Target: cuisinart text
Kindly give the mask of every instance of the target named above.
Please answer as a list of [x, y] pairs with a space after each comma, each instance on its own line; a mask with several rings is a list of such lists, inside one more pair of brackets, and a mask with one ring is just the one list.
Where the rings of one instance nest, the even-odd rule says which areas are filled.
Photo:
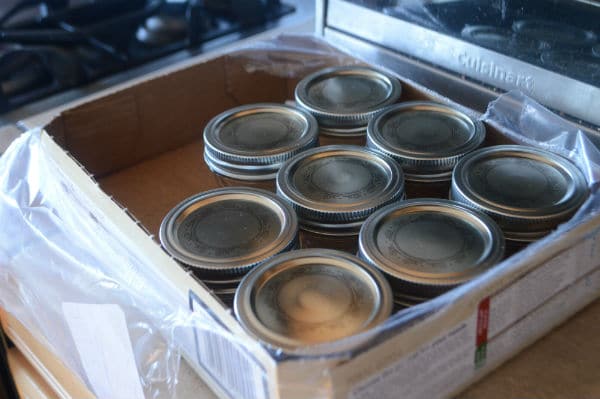
[[458, 54], [458, 61], [460, 66], [474, 71], [478, 74], [523, 90], [529, 93], [533, 91], [534, 87], [534, 80], [532, 76], [525, 75], [512, 72], [490, 60], [487, 61], [479, 57], [470, 55], [464, 52]]

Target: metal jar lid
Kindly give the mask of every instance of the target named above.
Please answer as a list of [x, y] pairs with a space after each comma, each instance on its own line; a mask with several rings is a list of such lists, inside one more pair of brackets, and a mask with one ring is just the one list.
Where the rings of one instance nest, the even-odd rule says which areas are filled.
[[588, 194], [585, 178], [578, 168], [567, 159], [544, 150], [518, 145], [502, 145], [477, 150], [461, 160], [454, 169], [451, 193], [452, 198], [487, 213], [500, 225], [507, 239], [519, 241], [532, 241], [545, 235], [559, 224], [569, 219], [586, 199]]
[[384, 107], [397, 101], [401, 94], [401, 85], [397, 78], [372, 68], [355, 66], [333, 67], [324, 69], [307, 76], [298, 83], [295, 90], [295, 99], [297, 104], [314, 115], [325, 133], [335, 135], [348, 135], [365, 134], [364, 128], [372, 117]]
[[493, 266], [502, 259], [504, 252], [504, 240], [502, 232], [496, 223], [486, 215], [457, 202], [439, 199], [416, 199], [393, 204], [379, 210], [366, 220], [360, 232], [359, 243], [359, 256], [378, 268], [389, 277], [390, 283], [402, 293], [422, 298], [431, 298], [469, 280]]
[[416, 181], [435, 181], [450, 180], [453, 168], [462, 157], [478, 148], [483, 142], [485, 138], [485, 128], [482, 122], [474, 119], [459, 111], [449, 106], [431, 102], [409, 102], [390, 106], [370, 121], [367, 132], [367, 145], [384, 153], [394, 158], [402, 167], [407, 180]]
[[298, 225], [294, 210], [277, 196], [265, 190], [231, 187], [204, 192], [186, 199], [171, 210], [165, 217], [160, 227], [159, 233], [161, 244], [173, 257], [185, 264], [198, 269], [203, 276], [226, 274], [243, 274], [252, 267], [281, 252], [293, 247], [296, 241]]
[[287, 351], [333, 341], [365, 331], [383, 322], [391, 314], [393, 302], [392, 292], [386, 280], [376, 269], [354, 256], [340, 251], [320, 249], [304, 249], [278, 255], [248, 273], [242, 281], [236, 293], [234, 304], [235, 314], [245, 330], [262, 342], [270, 346]]
[[274, 179], [281, 163], [300, 152], [317, 145], [318, 141], [318, 126], [315, 118], [310, 114], [302, 110], [282, 104], [260, 103], [233, 108], [213, 118], [207, 125], [204, 131], [204, 157], [207, 164], [214, 172], [233, 178], [244, 180], [261, 180]]
[[277, 194], [294, 207], [300, 219], [300, 224], [303, 229], [323, 234], [348, 235], [356, 235], [360, 229], [360, 225], [373, 211], [393, 201], [402, 199], [404, 195], [404, 180], [402, 171], [394, 160], [376, 151], [363, 147], [344, 145], [333, 145], [311, 149], [292, 158], [283, 165], [277, 176]]

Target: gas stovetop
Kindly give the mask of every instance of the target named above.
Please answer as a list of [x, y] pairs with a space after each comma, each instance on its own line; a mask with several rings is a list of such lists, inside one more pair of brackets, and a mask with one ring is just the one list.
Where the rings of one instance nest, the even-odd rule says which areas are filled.
[[250, 32], [264, 29], [267, 24], [295, 11], [295, 7], [276, 0], [90, 0], [86, 1], [66, 0], [21, 0], [8, 7], [2, 5], [4, 12], [0, 17], [0, 114], [57, 93], [84, 85], [110, 75], [116, 74], [185, 49], [201, 51], [204, 44], [236, 32]]

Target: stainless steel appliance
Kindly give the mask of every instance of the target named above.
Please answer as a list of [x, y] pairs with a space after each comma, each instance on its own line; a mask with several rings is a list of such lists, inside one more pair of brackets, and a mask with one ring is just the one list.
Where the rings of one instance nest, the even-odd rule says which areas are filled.
[[536, 0], [532, 1], [517, 0], [320, 0], [317, 16], [321, 18], [322, 35], [331, 42], [346, 47], [370, 61], [387, 65], [401, 74], [464, 104], [483, 111], [488, 103], [501, 91], [517, 89], [570, 118], [598, 144], [600, 140], [600, 49], [599, 1]]

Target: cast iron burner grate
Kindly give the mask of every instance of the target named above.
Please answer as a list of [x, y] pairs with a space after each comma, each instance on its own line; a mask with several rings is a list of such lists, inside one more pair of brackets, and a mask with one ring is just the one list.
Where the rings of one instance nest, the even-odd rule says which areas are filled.
[[98, 0], [75, 4], [76, 0], [22, 0], [0, 18], [0, 113], [10, 110], [50, 95], [89, 83], [102, 77], [126, 70], [184, 49], [198, 49], [208, 41], [234, 33], [254, 29], [294, 11], [293, 7], [275, 0]]

